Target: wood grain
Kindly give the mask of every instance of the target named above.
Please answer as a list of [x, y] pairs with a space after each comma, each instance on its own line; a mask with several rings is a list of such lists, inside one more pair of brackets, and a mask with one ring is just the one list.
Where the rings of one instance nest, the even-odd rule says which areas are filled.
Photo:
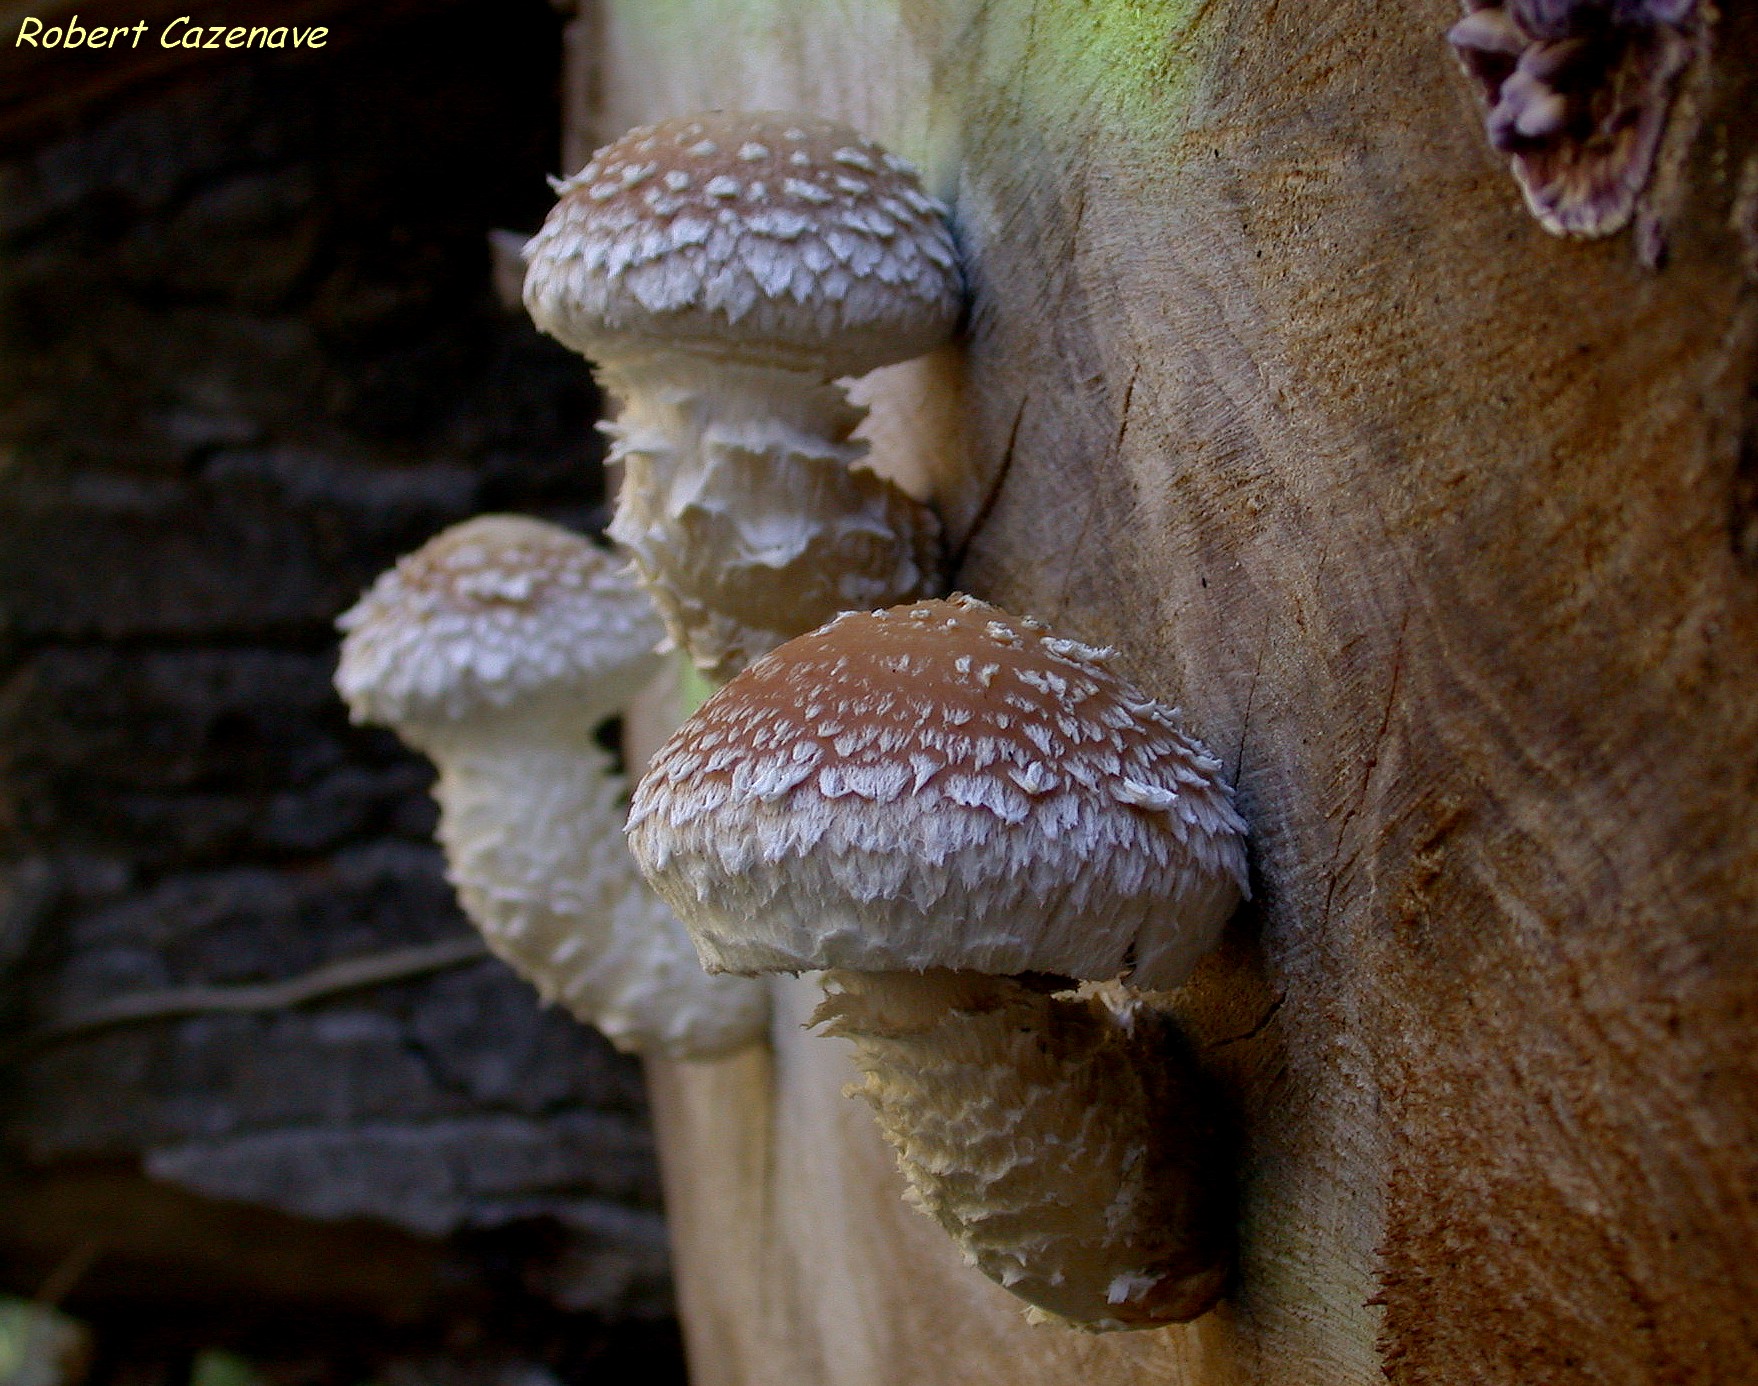
[[695, 1371], [710, 1383], [1180, 1383], [1731, 1382], [1758, 1379], [1758, 1078], [1751, 1039], [1758, 998], [1758, 572], [1751, 541], [1758, 458], [1758, 287], [1745, 277], [1737, 189], [1758, 148], [1758, 17], [1730, 6], [1674, 120], [1668, 261], [1658, 273], [1641, 267], [1628, 238], [1566, 243], [1540, 231], [1481, 132], [1480, 112], [1443, 39], [1453, 4], [1057, 3], [1053, 0], [612, 0], [604, 12], [606, 129], [703, 105], [798, 106], [844, 117], [919, 161], [954, 209], [976, 291], [965, 358], [875, 386], [875, 431], [939, 500], [966, 547], [960, 586], [1124, 651], [1124, 665], [1226, 757], [1253, 829], [1256, 901], [1177, 1005], [1239, 1103], [1248, 1145], [1241, 1283], [1222, 1309], [1189, 1328], [1097, 1339], [1026, 1326], [907, 1209], [865, 1113], [841, 1099], [837, 1045], [787, 1027], [807, 983], [787, 983], [772, 1059], [655, 1075]]

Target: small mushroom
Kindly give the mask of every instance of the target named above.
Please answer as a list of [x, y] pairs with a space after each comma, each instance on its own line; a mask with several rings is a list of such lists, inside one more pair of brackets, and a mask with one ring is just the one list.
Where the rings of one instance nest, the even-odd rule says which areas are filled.
[[537, 326], [593, 360], [602, 383], [622, 401], [611, 456], [627, 469], [610, 535], [629, 549], [673, 636], [707, 675], [720, 682], [764, 651], [848, 609], [881, 606], [940, 589], [940, 527], [933, 511], [858, 463], [867, 449], [850, 435], [864, 415], [833, 381], [922, 354], [950, 337], [962, 310], [962, 282], [943, 207], [925, 193], [910, 166], [838, 123], [799, 114], [714, 112], [637, 128], [603, 149], [575, 176], [556, 185], [561, 199], [526, 251], [525, 302]]
[[1466, 15], [1447, 34], [1467, 73], [1479, 84], [1487, 101], [1486, 130], [1493, 145], [1510, 156], [1511, 167], [1531, 212], [1553, 234], [1586, 238], [1612, 235], [1628, 222], [1651, 176], [1672, 101], [1674, 83], [1703, 39], [1698, 0], [1465, 0]]
[[347, 633], [335, 682], [355, 721], [387, 725], [438, 765], [439, 836], [462, 907], [497, 955], [577, 1018], [597, 1026], [620, 1048], [684, 1058], [713, 1057], [760, 1039], [766, 1022], [766, 995], [757, 982], [704, 974], [676, 917], [644, 887], [621, 837], [623, 781], [593, 734], [657, 672], [660, 631], [647, 599], [603, 550], [557, 526], [514, 516], [486, 516], [449, 528], [383, 575], [338, 624]]
[[1217, 762], [1181, 728], [1177, 713], [1144, 696], [1106, 666], [1110, 655], [965, 596], [841, 618], [762, 657], [702, 705], [655, 757], [632, 798], [628, 832], [639, 867], [685, 921], [709, 969], [750, 972], [828, 969], [822, 1021], [854, 1042], [857, 1064], [918, 1205], [940, 1221], [982, 1271], [1049, 1316], [1092, 1329], [1147, 1327], [1202, 1314], [1221, 1292], [1227, 1272], [1230, 1202], [1206, 1086], [1168, 1017], [1132, 1002], [1056, 993], [1125, 974], [1141, 989], [1176, 987], [1212, 946], [1247, 886], [1242, 826]]

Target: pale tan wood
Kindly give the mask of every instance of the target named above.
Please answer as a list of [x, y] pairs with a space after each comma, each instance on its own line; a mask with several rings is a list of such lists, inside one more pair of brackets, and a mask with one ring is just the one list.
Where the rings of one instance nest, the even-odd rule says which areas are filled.
[[562, 173], [572, 175], [589, 160], [593, 150], [621, 132], [600, 128], [603, 104], [604, 50], [601, 9], [595, 2], [573, 6], [574, 12], [564, 25], [562, 39]]
[[977, 296], [962, 375], [943, 360], [871, 383], [882, 463], [932, 490], [968, 547], [960, 585], [1121, 649], [1126, 666], [1225, 756], [1252, 824], [1258, 900], [1177, 1005], [1240, 1106], [1247, 1140], [1240, 1285], [1221, 1309], [1190, 1328], [1098, 1339], [1027, 1326], [908, 1209], [833, 1043], [800, 1032], [809, 982], [782, 987], [773, 1057], [690, 1071], [653, 1067], [692, 1358], [703, 1383], [1295, 1383], [1758, 1381], [1758, 1079], [1750, 1030], [1758, 989], [1758, 290], [1745, 276], [1754, 255], [1758, 18], [1731, 5], [1676, 129], [1670, 262], [1642, 269], [1628, 240], [1567, 244], [1539, 231], [1481, 132], [1479, 106], [1442, 40], [1453, 4], [1141, 4], [1026, 0], [613, 0], [604, 10], [606, 128], [711, 105], [798, 106], [846, 118], [920, 162], [955, 210]]

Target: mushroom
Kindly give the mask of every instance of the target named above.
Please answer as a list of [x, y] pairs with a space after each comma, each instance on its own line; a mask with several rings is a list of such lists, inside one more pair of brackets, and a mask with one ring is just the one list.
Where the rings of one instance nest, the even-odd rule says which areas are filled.
[[639, 867], [687, 925], [707, 968], [746, 973], [824, 969], [830, 997], [816, 1017], [852, 1041], [865, 1086], [918, 1205], [942, 1223], [977, 1267], [1048, 1316], [1095, 1330], [1144, 1327], [1196, 1317], [1213, 1304], [1227, 1278], [1230, 1208], [1211, 1098], [1171, 1019], [1131, 997], [1075, 985], [1123, 976], [1142, 990], [1177, 987], [1214, 943], [1247, 886], [1243, 828], [1217, 762], [1181, 728], [1177, 713], [1144, 696], [1108, 667], [1110, 655], [963, 596], [844, 616], [756, 661], [700, 707], [657, 754], [633, 795], [627, 832]]
[[1651, 176], [1672, 102], [1673, 84], [1703, 40], [1698, 0], [1464, 0], [1466, 13], [1447, 34], [1467, 72], [1487, 99], [1486, 131], [1494, 148], [1509, 155], [1511, 168], [1531, 212], [1552, 234], [1588, 238], [1610, 235], [1627, 224]]
[[637, 128], [598, 152], [580, 173], [556, 185], [561, 199], [526, 251], [525, 302], [537, 326], [596, 362], [599, 380], [622, 401], [610, 455], [627, 469], [610, 535], [629, 549], [674, 638], [709, 677], [720, 683], [759, 654], [845, 610], [886, 605], [940, 590], [940, 525], [932, 510], [868, 469], [852, 469], [867, 449], [850, 435], [865, 415], [833, 381], [923, 354], [951, 336], [962, 310], [962, 281], [943, 207], [925, 193], [910, 166], [841, 124], [798, 114], [714, 112]]
[[759, 1039], [766, 1024], [766, 995], [758, 982], [703, 973], [675, 916], [644, 887], [620, 835], [623, 782], [593, 734], [657, 672], [660, 630], [646, 598], [606, 552], [558, 526], [515, 516], [484, 516], [447, 529], [382, 576], [338, 624], [347, 633], [335, 682], [356, 722], [385, 724], [438, 765], [439, 840], [463, 908], [497, 956], [579, 1019], [597, 1026], [620, 1048], [684, 1058], [714, 1057]]

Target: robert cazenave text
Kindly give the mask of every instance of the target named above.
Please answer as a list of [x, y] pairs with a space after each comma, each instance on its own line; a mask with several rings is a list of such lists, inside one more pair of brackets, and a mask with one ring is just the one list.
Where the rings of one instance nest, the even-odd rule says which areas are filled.
[[95, 49], [138, 48], [143, 45], [182, 49], [319, 48], [326, 45], [330, 32], [327, 26], [237, 26], [196, 24], [191, 16], [178, 16], [155, 29], [144, 19], [131, 24], [90, 26], [81, 24], [76, 13], [62, 23], [47, 26], [39, 16], [22, 18], [13, 46], [49, 49]]

